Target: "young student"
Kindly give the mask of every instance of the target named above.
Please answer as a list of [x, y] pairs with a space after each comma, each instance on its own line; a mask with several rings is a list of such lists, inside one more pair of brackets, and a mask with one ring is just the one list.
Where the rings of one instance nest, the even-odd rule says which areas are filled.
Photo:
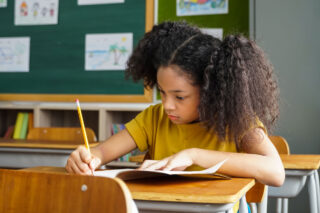
[[218, 172], [231, 176], [246, 177], [254, 178], [260, 182], [268, 185], [281, 186], [285, 178], [283, 165], [277, 151], [268, 137], [268, 132], [275, 122], [278, 116], [278, 89], [273, 73], [273, 69], [260, 48], [252, 41], [242, 36], [236, 35], [229, 35], [222, 41], [203, 33], [196, 27], [183, 22], [165, 22], [156, 26], [142, 38], [128, 61], [126, 74], [135, 81], [144, 80], [146, 88], [156, 85], [161, 93], [162, 103], [150, 107], [142, 112], [134, 119], [126, 124], [126, 129], [111, 137], [106, 141], [91, 149], [91, 155], [84, 146], [79, 146], [70, 156], [65, 167], [69, 173], [89, 174], [98, 167], [115, 159], [131, 151], [137, 147], [142, 151], [148, 150], [151, 160], [146, 160], [139, 168], [154, 170], [192, 170], [208, 168], [223, 160], [227, 159]]

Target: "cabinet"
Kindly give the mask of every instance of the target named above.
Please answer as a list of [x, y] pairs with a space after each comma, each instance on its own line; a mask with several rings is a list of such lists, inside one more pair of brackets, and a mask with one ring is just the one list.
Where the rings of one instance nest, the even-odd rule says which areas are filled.
[[[33, 112], [34, 120], [34, 127], [80, 127], [80, 124], [75, 103], [35, 102], [0, 102], [0, 134], [2, 137], [8, 127], [15, 124], [16, 117], [18, 112]], [[93, 129], [97, 137], [98, 141], [102, 141], [111, 136], [111, 130], [112, 124], [125, 123], [129, 121], [142, 111], [154, 103], [80, 103], [85, 124], [85, 126]]]

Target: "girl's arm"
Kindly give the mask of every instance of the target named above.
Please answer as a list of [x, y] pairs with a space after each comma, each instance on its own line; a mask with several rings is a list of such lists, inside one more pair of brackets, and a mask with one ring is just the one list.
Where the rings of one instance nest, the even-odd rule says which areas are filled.
[[191, 165], [194, 164], [198, 165], [204, 168], [208, 168], [227, 158], [227, 160], [219, 170], [221, 173], [232, 176], [254, 178], [260, 182], [268, 185], [279, 186], [283, 184], [285, 176], [283, 165], [276, 149], [263, 130], [259, 128], [252, 129], [243, 138], [241, 142], [241, 150], [247, 153], [238, 153], [214, 151], [195, 148], [184, 150], [176, 154], [157, 162], [147, 162], [143, 164], [141, 168], [172, 170], [182, 170]]
[[133, 139], [129, 133], [126, 129], [125, 129], [112, 136], [104, 142], [93, 148], [91, 148], [91, 156], [88, 151], [84, 146], [80, 146], [74, 151], [71, 154], [67, 161], [66, 170], [71, 173], [84, 174], [91, 174], [93, 170], [100, 167], [100, 166], [113, 160], [131, 151], [137, 147]]

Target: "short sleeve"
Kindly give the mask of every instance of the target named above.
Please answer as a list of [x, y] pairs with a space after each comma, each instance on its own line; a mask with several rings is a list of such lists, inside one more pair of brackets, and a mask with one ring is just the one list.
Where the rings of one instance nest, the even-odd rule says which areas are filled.
[[152, 140], [153, 131], [154, 125], [153, 123], [154, 119], [154, 110], [155, 106], [150, 106], [150, 107], [146, 109], [137, 115], [134, 119], [129, 122], [125, 124], [125, 126], [127, 130], [134, 140], [137, 146], [140, 151], [144, 151], [148, 149]]
[[257, 118], [255, 123], [254, 124], [250, 126], [250, 128], [245, 131], [240, 137], [240, 141], [241, 141], [243, 137], [247, 134], [247, 132], [253, 129], [258, 128], [262, 129], [265, 133], [267, 136], [268, 134], [267, 130], [264, 125], [260, 120], [260, 119]]

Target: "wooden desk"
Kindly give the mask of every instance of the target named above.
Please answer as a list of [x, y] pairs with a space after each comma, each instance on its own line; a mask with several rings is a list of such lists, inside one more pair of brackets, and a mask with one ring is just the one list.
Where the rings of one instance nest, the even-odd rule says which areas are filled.
[[310, 206], [310, 212], [315, 213], [320, 212], [320, 208], [319, 181], [318, 171], [320, 164], [320, 155], [302, 155], [292, 154], [290, 155], [280, 155], [284, 166], [285, 167], [286, 177], [285, 183], [280, 187], [269, 187], [269, 196], [278, 198], [277, 203], [277, 212], [288, 212], [288, 198], [292, 198], [297, 196], [301, 192], [308, 178], [309, 179], [308, 186]]
[[282, 161], [285, 168], [286, 169], [292, 169], [311, 170], [319, 169], [320, 165], [320, 155], [311, 155], [293, 154], [287, 155], [281, 154], [283, 155], [280, 155]]
[[[125, 181], [138, 207], [140, 213], [152, 211], [165, 212], [171, 211], [178, 212], [194, 212], [198, 211], [205, 212], [221, 212], [230, 211], [236, 202], [243, 198], [245, 194], [255, 183], [254, 179], [244, 178], [233, 178], [230, 180], [216, 180], [198, 179], [182, 177], [169, 177], [167, 178], [154, 178]], [[46, 172], [65, 172], [64, 168], [48, 167], [39, 167], [35, 168], [30, 168], [27, 170], [34, 170]], [[243, 212], [247, 212], [247, 206], [245, 206]]]
[[[70, 141], [46, 141], [26, 140], [0, 139], [0, 168], [21, 168], [41, 166], [58, 166], [62, 167], [65, 166], [68, 157], [71, 153], [79, 144], [76, 144]], [[91, 146], [97, 145], [99, 143], [92, 143]]]

